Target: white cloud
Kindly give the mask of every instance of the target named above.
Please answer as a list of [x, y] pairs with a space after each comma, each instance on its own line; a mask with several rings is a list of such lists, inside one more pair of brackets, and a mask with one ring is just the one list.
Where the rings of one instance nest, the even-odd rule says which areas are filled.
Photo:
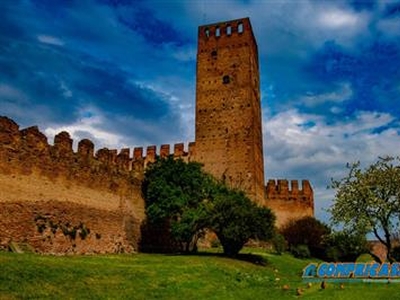
[[81, 118], [74, 123], [66, 126], [54, 127], [49, 127], [44, 130], [44, 132], [49, 139], [49, 141], [53, 139], [55, 135], [62, 131], [67, 131], [71, 136], [74, 140], [74, 144], [77, 144], [78, 141], [84, 138], [89, 138], [86, 136], [82, 136], [82, 133], [88, 134], [96, 139], [95, 144], [96, 149], [104, 147], [113, 148], [122, 148], [125, 146], [123, 142], [123, 137], [117, 134], [109, 132], [103, 129], [100, 129], [102, 124], [103, 124], [107, 121], [104, 118], [99, 112], [92, 108], [87, 108], [80, 110]]
[[265, 173], [267, 178], [309, 179], [314, 187], [316, 216], [326, 220], [328, 215], [323, 210], [329, 206], [334, 195], [334, 190], [326, 190], [331, 178], [340, 178], [346, 175], [345, 163], [360, 161], [364, 167], [377, 160], [378, 156], [397, 155], [400, 148], [400, 136], [396, 129], [389, 128], [379, 133], [374, 132], [376, 128], [380, 128], [393, 122], [394, 118], [388, 114], [373, 112], [359, 112], [354, 120], [344, 120], [332, 125], [326, 124], [324, 118], [318, 115], [308, 114], [303, 114], [296, 110], [290, 110], [278, 114], [271, 118], [264, 117], [264, 149]]
[[61, 81], [60, 84], [60, 88], [65, 99], [66, 98], [71, 98], [73, 96], [72, 92], [68, 87], [64, 81]]
[[175, 49], [171, 49], [173, 58], [181, 62], [185, 62], [194, 61], [196, 60], [196, 56], [197, 50], [196, 48], [192, 46], [187, 46], [189, 47], [183, 47]]
[[[194, 132], [195, 116], [194, 112], [195, 98], [195, 87], [192, 78], [183, 78], [174, 74], [172, 75], [164, 75], [160, 76], [151, 82], [147, 81], [131, 81], [132, 84], [139, 85], [140, 87], [152, 90], [158, 94], [165, 95], [165, 99], [169, 99], [169, 103], [176, 116], [180, 120], [176, 123], [181, 127], [176, 129], [176, 133], [181, 133], [178, 142], [189, 142], [194, 141]], [[171, 137], [176, 138], [176, 134], [171, 134]]]
[[349, 99], [352, 95], [353, 93], [351, 87], [349, 83], [344, 83], [339, 86], [339, 88], [334, 91], [328, 93], [318, 94], [308, 93], [306, 96], [302, 97], [300, 101], [306, 105], [307, 106], [311, 107], [328, 102], [331, 102], [340, 103], [344, 101]]
[[41, 34], [37, 36], [37, 39], [42, 43], [59, 46], [63, 46], [65, 44], [63, 40], [59, 38], [54, 36]]
[[335, 8], [329, 10], [321, 12], [318, 17], [318, 22], [323, 26], [336, 29], [340, 28], [345, 29], [351, 28], [356, 26], [359, 21], [359, 16], [355, 13]]

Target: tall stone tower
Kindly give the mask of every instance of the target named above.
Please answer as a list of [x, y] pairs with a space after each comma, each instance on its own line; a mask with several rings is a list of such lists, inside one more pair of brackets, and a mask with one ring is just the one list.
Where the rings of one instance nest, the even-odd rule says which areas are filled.
[[216, 177], [225, 181], [229, 186], [243, 189], [253, 201], [264, 204], [265, 185], [264, 180], [261, 110], [260, 101], [258, 54], [257, 46], [250, 22], [248, 18], [200, 26], [198, 32], [197, 72], [196, 89], [196, 126], [195, 131], [196, 153], [196, 160], [203, 163], [205, 169]]

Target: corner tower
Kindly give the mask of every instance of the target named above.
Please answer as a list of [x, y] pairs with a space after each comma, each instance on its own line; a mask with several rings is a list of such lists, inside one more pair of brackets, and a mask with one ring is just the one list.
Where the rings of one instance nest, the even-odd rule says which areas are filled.
[[252, 200], [264, 205], [264, 194], [265, 190], [263, 160], [261, 108], [260, 101], [258, 54], [257, 46], [249, 18], [245, 18], [201, 26], [198, 30], [197, 70], [196, 89], [196, 126], [195, 130], [196, 152], [196, 160], [203, 163], [206, 171], [223, 180], [230, 186], [243, 189]]

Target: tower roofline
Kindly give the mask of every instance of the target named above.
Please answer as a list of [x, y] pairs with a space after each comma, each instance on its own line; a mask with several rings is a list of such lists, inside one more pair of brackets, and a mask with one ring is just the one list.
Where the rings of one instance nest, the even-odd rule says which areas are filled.
[[[213, 23], [206, 24], [198, 26], [198, 51], [202, 42], [215, 41], [226, 37], [230, 38], [232, 35], [239, 36], [243, 35], [247, 36], [249, 35], [251, 40], [255, 47], [256, 51], [256, 59], [258, 63], [258, 49], [256, 40], [249, 16], [244, 18], [242, 18]], [[228, 26], [229, 27], [229, 34], [228, 31]]]
[[200, 25], [199, 28], [209, 27], [221, 25], [227, 25], [231, 23], [247, 22], [251, 25], [249, 17], [245, 17], [243, 18], [235, 19], [212, 23]]

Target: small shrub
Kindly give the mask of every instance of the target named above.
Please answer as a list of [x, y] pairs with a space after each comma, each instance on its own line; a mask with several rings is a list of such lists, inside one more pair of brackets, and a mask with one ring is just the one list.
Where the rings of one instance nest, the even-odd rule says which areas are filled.
[[295, 247], [299, 245], [307, 245], [310, 252], [311, 256], [323, 259], [325, 258], [325, 247], [323, 243], [324, 237], [330, 233], [330, 228], [326, 225], [313, 217], [305, 217], [298, 220], [291, 221], [282, 229], [282, 233], [288, 243], [289, 248]]
[[326, 249], [326, 256], [327, 260], [332, 261], [339, 262], [353, 262], [362, 254], [368, 252], [368, 247], [365, 235], [344, 231], [337, 231], [339, 232], [334, 232], [325, 237], [324, 242]]
[[306, 245], [296, 245], [298, 246], [293, 246], [291, 249], [291, 253], [292, 253], [294, 257], [302, 259], [309, 258], [311, 257], [310, 251], [308, 246]]
[[212, 202], [210, 212], [210, 218], [209, 223], [212, 231], [214, 231], [222, 245], [224, 254], [228, 256], [236, 256], [249, 239], [267, 240], [273, 237], [275, 216], [271, 210], [265, 207], [259, 207], [246, 196], [242, 191], [234, 190], [229, 190], [225, 188], [219, 191], [215, 196]]
[[281, 255], [286, 249], [286, 241], [283, 235], [278, 233], [276, 233], [273, 238], [272, 241], [273, 246], [275, 251], [278, 255]]

